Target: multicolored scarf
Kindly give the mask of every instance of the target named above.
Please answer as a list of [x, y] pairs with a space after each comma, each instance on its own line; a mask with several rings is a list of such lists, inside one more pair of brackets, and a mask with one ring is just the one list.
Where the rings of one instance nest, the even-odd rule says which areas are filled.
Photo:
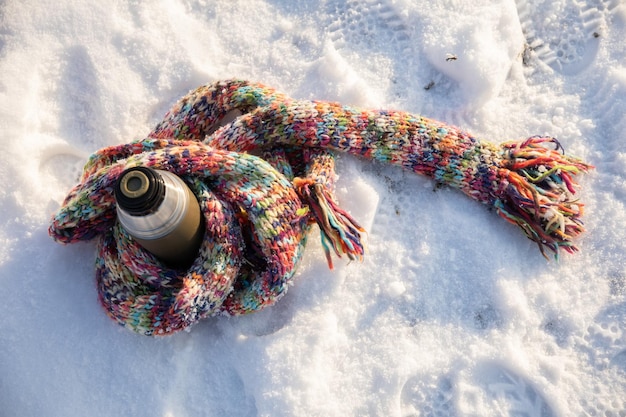
[[[87, 162], [79, 184], [72, 189], [50, 225], [49, 234], [58, 242], [67, 243], [98, 238], [96, 273], [100, 301], [114, 321], [145, 335], [167, 334], [186, 328], [204, 317], [221, 314], [234, 315], [252, 312], [275, 303], [286, 291], [305, 246], [307, 234], [312, 224], [318, 224], [331, 269], [330, 251], [356, 259], [363, 257], [362, 229], [350, 215], [339, 207], [333, 195], [334, 163], [333, 152], [342, 152], [398, 166], [433, 178], [436, 182], [457, 188], [473, 199], [493, 207], [505, 220], [518, 225], [542, 252], [577, 251], [572, 242], [583, 230], [581, 219], [583, 205], [574, 197], [576, 186], [573, 176], [592, 167], [565, 154], [555, 138], [535, 136], [521, 141], [493, 145], [447, 124], [405, 112], [361, 109], [323, 101], [294, 100], [263, 85], [236, 80], [208, 84], [193, 91], [178, 101], [146, 139], [98, 150]], [[204, 216], [205, 235], [196, 260], [186, 271], [170, 268], [132, 239], [116, 220], [114, 185], [125, 168], [146, 166], [175, 173], [185, 180], [197, 197]]]

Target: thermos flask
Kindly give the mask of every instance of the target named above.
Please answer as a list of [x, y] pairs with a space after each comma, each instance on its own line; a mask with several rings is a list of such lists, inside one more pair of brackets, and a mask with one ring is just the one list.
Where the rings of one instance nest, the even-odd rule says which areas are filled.
[[145, 167], [134, 167], [124, 171], [116, 183], [115, 192], [118, 219], [121, 224], [138, 243], [158, 257], [168, 266], [177, 268], [188, 267], [197, 255], [203, 237], [202, 218], [198, 202], [188, 186], [177, 176], [169, 172]]

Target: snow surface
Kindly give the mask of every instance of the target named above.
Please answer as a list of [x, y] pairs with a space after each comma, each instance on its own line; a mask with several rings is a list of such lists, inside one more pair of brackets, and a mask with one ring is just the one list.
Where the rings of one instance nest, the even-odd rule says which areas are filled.
[[[0, 122], [3, 145], [0, 162], [0, 316], [0, 416], [8, 416], [486, 416], [626, 416], [626, 59], [626, 5], [620, 0], [341, 0], [95, 1], [6, 1], [0, 7]], [[263, 82], [296, 97], [339, 100], [347, 104], [408, 110], [454, 124], [495, 142], [541, 134], [557, 136], [568, 151], [597, 166], [595, 171], [581, 179], [588, 231], [579, 242], [581, 253], [546, 263], [534, 244], [488, 209], [447, 188], [435, 190], [432, 181], [401, 170], [344, 156], [339, 161], [339, 202], [368, 228], [368, 252], [363, 263], [337, 260], [335, 271], [328, 271], [318, 239], [312, 238], [292, 289], [276, 306], [246, 317], [209, 319], [184, 332], [165, 338], [144, 338], [114, 324], [98, 304], [93, 277], [94, 243], [58, 246], [46, 235], [50, 217], [76, 179], [88, 155], [99, 148], [143, 137], [177, 98], [198, 85], [232, 76]]]

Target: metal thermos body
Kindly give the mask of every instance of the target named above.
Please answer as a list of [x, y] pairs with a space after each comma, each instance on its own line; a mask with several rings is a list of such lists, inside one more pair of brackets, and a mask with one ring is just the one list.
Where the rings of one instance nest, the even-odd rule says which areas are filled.
[[115, 192], [118, 219], [122, 225], [137, 242], [169, 266], [178, 268], [189, 266], [196, 257], [203, 237], [202, 218], [198, 202], [194, 195], [181, 178], [169, 172], [145, 167], [134, 167], [124, 171], [116, 183]]

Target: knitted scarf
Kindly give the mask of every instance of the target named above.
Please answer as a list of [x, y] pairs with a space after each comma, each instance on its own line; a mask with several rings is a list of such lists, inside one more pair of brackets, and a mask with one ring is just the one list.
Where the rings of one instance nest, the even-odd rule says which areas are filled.
[[[500, 216], [523, 229], [526, 236], [537, 243], [542, 253], [577, 250], [571, 241], [581, 233], [583, 206], [574, 196], [576, 185], [573, 176], [592, 167], [565, 154], [555, 138], [535, 136], [525, 140], [494, 145], [446, 124], [407, 112], [359, 109], [325, 101], [295, 100], [262, 85], [234, 79], [201, 86], [178, 101], [146, 139], [102, 149], [91, 156], [78, 183], [69, 193], [51, 224], [49, 234], [58, 242], [69, 243], [97, 238], [96, 276], [100, 300], [110, 317], [124, 326], [145, 335], [164, 335], [183, 329], [212, 314], [237, 315], [252, 312], [276, 302], [286, 291], [305, 246], [307, 234], [312, 224], [319, 225], [328, 263], [332, 269], [331, 252], [360, 260], [364, 252], [360, 234], [364, 231], [352, 217], [338, 206], [333, 195], [334, 161], [333, 152], [343, 152], [401, 167], [433, 178], [436, 182], [457, 188], [473, 199], [495, 208]], [[184, 270], [170, 268], [136, 242], [117, 222], [113, 189], [123, 170], [137, 166], [146, 166], [180, 175], [197, 197], [204, 217], [204, 239], [194, 263]]]

